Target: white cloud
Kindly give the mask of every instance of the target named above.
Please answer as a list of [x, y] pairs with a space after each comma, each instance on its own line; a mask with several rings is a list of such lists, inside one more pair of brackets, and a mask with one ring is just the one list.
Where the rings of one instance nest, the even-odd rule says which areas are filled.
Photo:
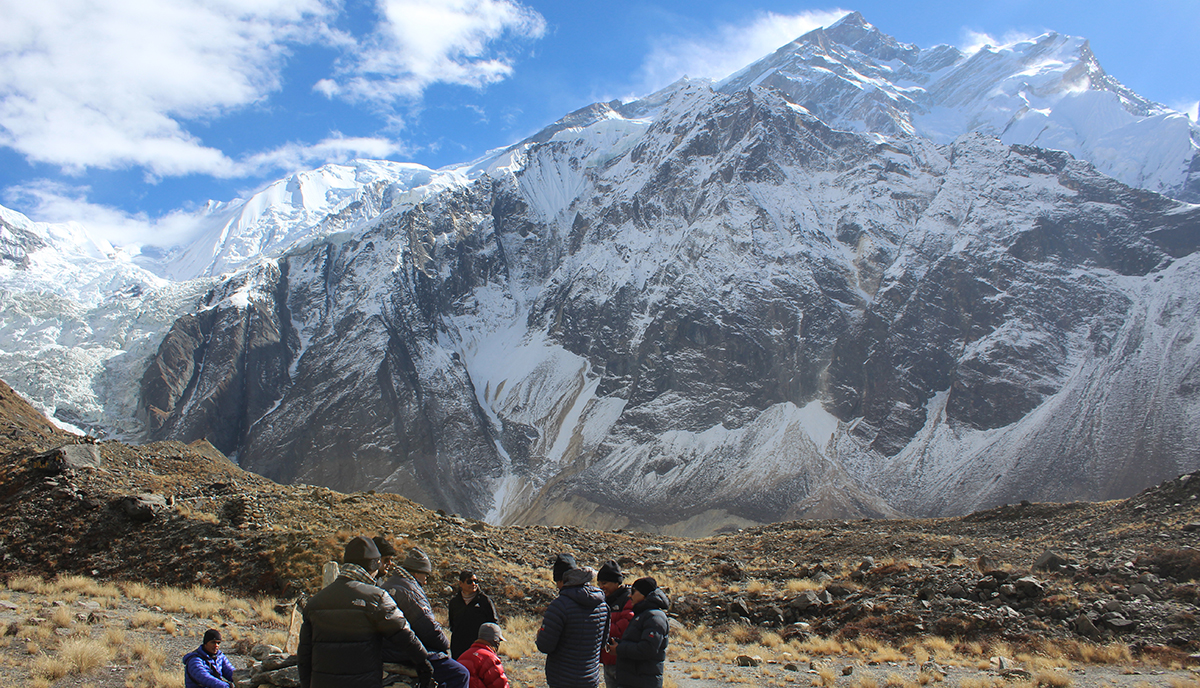
[[241, 163], [248, 175], [260, 170], [278, 169], [292, 171], [316, 165], [334, 162], [343, 162], [356, 158], [383, 159], [407, 152], [406, 147], [397, 142], [383, 138], [345, 137], [336, 134], [314, 145], [291, 143], [273, 150], [251, 156]]
[[769, 13], [758, 13], [746, 24], [720, 26], [709, 36], [669, 37], [661, 38], [643, 63], [644, 87], [647, 91], [657, 90], [682, 77], [721, 79], [765, 56], [813, 29], [832, 24], [847, 14], [846, 10], [835, 9], [826, 11], [813, 11], [792, 15]]
[[1027, 32], [1010, 31], [998, 39], [989, 34], [964, 28], [958, 49], [966, 55], [972, 55], [985, 47], [1000, 48], [1010, 46], [1016, 43], [1032, 40], [1038, 36]]
[[493, 46], [504, 37], [537, 38], [544, 34], [545, 19], [532, 9], [510, 0], [377, 0], [382, 20], [375, 33], [365, 38], [357, 51], [342, 64], [336, 79], [325, 79], [315, 84], [315, 90], [328, 96], [382, 104], [418, 99], [428, 86], [437, 82], [477, 87], [482, 87], [506, 78], [512, 71], [512, 60]]
[[1188, 116], [1194, 124], [1200, 121], [1200, 101], [1181, 101], [1170, 104], [1169, 107]]
[[199, 214], [179, 210], [154, 220], [141, 213], [133, 214], [109, 207], [88, 202], [85, 197], [90, 190], [85, 186], [70, 186], [51, 181], [40, 180], [5, 189], [5, 202], [27, 208], [29, 217], [36, 216], [38, 221], [56, 224], [74, 222], [84, 227], [90, 235], [136, 253], [142, 245], [170, 246], [186, 243], [195, 237], [203, 228]]
[[198, 172], [221, 177], [237, 175], [237, 167], [224, 152], [206, 145], [187, 130], [181, 120], [213, 118], [262, 99], [280, 86], [280, 72], [290, 42], [310, 41], [332, 10], [318, 0], [0, 0], [0, 135], [0, 144], [12, 147], [32, 161], [51, 163], [69, 170], [142, 166], [155, 175], [179, 175]]
[[511, 74], [511, 60], [493, 49], [497, 41], [510, 35], [541, 36], [546, 24], [540, 15], [512, 0], [373, 0], [379, 22], [364, 39], [331, 28], [341, 12], [343, 0], [0, 0], [0, 146], [9, 146], [33, 162], [48, 163], [80, 175], [88, 168], [144, 168], [153, 178], [196, 173], [231, 179], [261, 170], [269, 163], [290, 167], [295, 160], [317, 160], [322, 150], [338, 158], [351, 149], [375, 158], [398, 149], [384, 140], [333, 137], [312, 147], [292, 143], [274, 152], [241, 159], [196, 136], [195, 122], [216, 123], [227, 115], [264, 102], [280, 88], [292, 47], [318, 44], [345, 53], [336, 74], [318, 80], [313, 89], [326, 95], [385, 105], [402, 98], [412, 103], [433, 82], [484, 86]]

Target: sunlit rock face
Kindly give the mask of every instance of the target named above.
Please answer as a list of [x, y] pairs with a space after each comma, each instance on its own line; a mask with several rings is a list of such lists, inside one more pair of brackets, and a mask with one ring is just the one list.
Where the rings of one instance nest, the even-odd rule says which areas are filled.
[[[246, 467], [276, 480], [401, 493], [428, 505], [504, 523], [554, 523], [697, 534], [792, 518], [956, 514], [1023, 499], [1055, 501], [1120, 497], [1200, 467], [1198, 334], [1200, 209], [1159, 193], [1188, 198], [1194, 144], [1169, 137], [1178, 121], [1104, 74], [1082, 40], [1054, 36], [973, 54], [903, 45], [851, 14], [835, 27], [811, 33], [719, 84], [682, 81], [640, 101], [589, 105], [506, 151], [451, 171], [365, 160], [292, 176], [242, 203], [208, 209], [218, 231], [184, 252], [157, 257], [159, 273], [194, 279], [169, 283], [127, 265], [102, 302], [58, 315], [57, 340], [28, 355], [44, 371], [53, 355], [92, 356], [90, 367], [63, 366], [59, 378], [86, 403], [44, 395], [43, 407], [142, 438], [207, 439]], [[55, 248], [55, 237], [14, 220], [0, 240], [0, 267], [16, 276]], [[1179, 154], [1181, 170], [1157, 164], [1149, 145], [1088, 149], [1092, 136], [1144, 136]], [[13, 343], [31, 307], [19, 294], [2, 311]], [[111, 334], [104, 355], [80, 346], [89, 330]], [[3, 374], [34, 365], [10, 355]]]

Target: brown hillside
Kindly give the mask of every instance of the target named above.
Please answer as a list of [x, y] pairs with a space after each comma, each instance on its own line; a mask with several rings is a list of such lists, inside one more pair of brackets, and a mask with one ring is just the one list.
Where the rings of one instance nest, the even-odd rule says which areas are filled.
[[[934, 634], [956, 639], [994, 635], [1018, 644], [1051, 637], [1124, 641], [1139, 650], [1185, 655], [1200, 649], [1199, 599], [1200, 480], [1185, 476], [1120, 502], [1009, 505], [958, 518], [788, 522], [695, 541], [635, 532], [598, 532], [569, 527], [501, 527], [428, 510], [396, 494], [341, 494], [321, 487], [278, 484], [240, 469], [208, 444], [99, 442], [100, 467], [60, 467], [45, 457], [60, 444], [88, 444], [88, 439], [56, 431], [5, 385], [0, 395], [0, 575], [79, 573], [93, 577], [179, 585], [204, 584], [242, 595], [298, 596], [318, 586], [322, 563], [335, 558], [352, 535], [385, 533], [404, 546], [422, 546], [435, 562], [434, 593], [446, 590], [456, 571], [472, 566], [506, 613], [536, 613], [552, 596], [547, 567], [555, 552], [573, 552], [584, 566], [616, 558], [625, 569], [656, 576], [671, 592], [674, 616], [685, 623], [742, 624], [783, 635], [903, 637]], [[1045, 569], [1030, 570], [1047, 549], [1062, 557]]]

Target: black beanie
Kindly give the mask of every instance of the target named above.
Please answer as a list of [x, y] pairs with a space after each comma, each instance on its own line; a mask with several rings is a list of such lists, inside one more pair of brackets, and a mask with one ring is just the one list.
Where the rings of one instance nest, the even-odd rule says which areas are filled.
[[624, 575], [616, 561], [610, 560], [602, 565], [596, 576], [597, 581], [604, 582], [613, 582], [618, 583], [622, 582]]
[[636, 580], [632, 585], [633, 588], [647, 597], [658, 587], [654, 578], [650, 577], [644, 577]]
[[568, 554], [558, 554], [553, 564], [553, 580], [557, 582], [562, 580], [566, 571], [576, 568], [576, 561], [572, 555]]
[[344, 554], [344, 561], [349, 562], [359, 562], [371, 560], [376, 560], [381, 558], [379, 550], [371, 539], [361, 536], [357, 536], [349, 541], [345, 547]]
[[202, 644], [207, 644], [212, 641], [222, 642], [222, 636], [218, 629], [208, 629], [204, 634]]
[[395, 557], [398, 553], [394, 546], [383, 535], [379, 535], [372, 538], [372, 540], [380, 554], [381, 557]]

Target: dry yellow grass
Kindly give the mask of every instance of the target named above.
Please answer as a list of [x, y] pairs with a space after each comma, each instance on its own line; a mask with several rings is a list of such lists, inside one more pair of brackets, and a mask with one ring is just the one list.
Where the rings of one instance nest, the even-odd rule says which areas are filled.
[[835, 685], [837, 678], [837, 672], [830, 666], [821, 666], [816, 669], [817, 675], [820, 681], [820, 685], [829, 688]]
[[879, 684], [878, 680], [874, 676], [868, 675], [862, 675], [854, 680], [851, 685], [854, 688], [878, 688]]
[[789, 579], [785, 585], [785, 589], [788, 593], [795, 594], [806, 591], [815, 591], [824, 589], [824, 584], [813, 580], [809, 578], [801, 579]]
[[74, 624], [74, 616], [69, 608], [60, 606], [55, 608], [50, 617], [50, 622], [57, 628], [68, 628]]
[[1060, 671], [1038, 671], [1034, 676], [1034, 684], [1040, 687], [1051, 688], [1069, 688], [1073, 683], [1071, 677]]
[[156, 613], [145, 611], [138, 611], [132, 615], [128, 623], [130, 628], [156, 628], [162, 625], [168, 618]]
[[514, 616], [506, 618], [503, 628], [503, 634], [506, 640], [499, 648], [500, 655], [506, 658], [515, 660], [534, 655], [536, 651], [536, 635], [541, 623], [540, 619], [529, 616]]
[[36, 678], [41, 678], [52, 683], [65, 676], [70, 672], [70, 664], [63, 658], [44, 654], [40, 654], [33, 661], [30, 668], [31, 675]]
[[794, 641], [791, 646], [796, 654], [802, 655], [807, 654], [827, 656], [846, 654], [843, 644], [839, 641], [833, 638], [814, 636], [803, 641], [798, 642]]
[[87, 674], [107, 664], [112, 659], [112, 650], [103, 640], [88, 638], [73, 638], [65, 641], [58, 649], [58, 657], [67, 662], [72, 672], [78, 674]]

